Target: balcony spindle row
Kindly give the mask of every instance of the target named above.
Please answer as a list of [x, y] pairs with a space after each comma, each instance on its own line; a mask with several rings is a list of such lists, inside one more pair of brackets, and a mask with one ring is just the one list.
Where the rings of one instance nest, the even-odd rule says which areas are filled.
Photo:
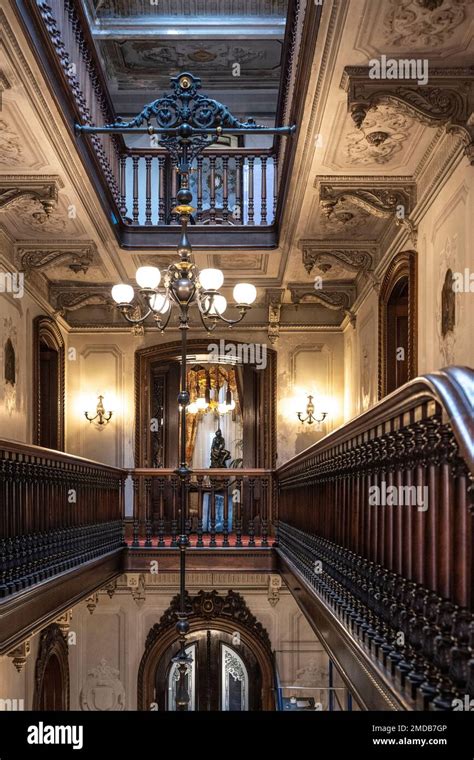
[[[277, 193], [276, 156], [254, 149], [238, 153], [234, 152], [217, 151], [198, 156], [191, 171], [190, 184], [196, 209], [196, 224], [215, 225], [257, 225], [265, 226], [274, 221]], [[120, 212], [126, 223], [136, 226], [147, 226], [178, 223], [174, 210], [177, 202], [178, 176], [175, 163], [171, 162], [163, 152], [134, 149], [120, 159]], [[268, 213], [268, 195], [270, 187], [274, 201], [271, 220]]]
[[[217, 470], [198, 470], [193, 472], [187, 487], [189, 510], [186, 515], [186, 531], [192, 547], [227, 547], [231, 546], [268, 547], [271, 524], [271, 503], [272, 485], [271, 474], [264, 470], [237, 470], [233, 472]], [[181, 509], [181, 498], [180, 481], [173, 470], [142, 469], [131, 471], [134, 488], [134, 510], [128, 537], [129, 546], [133, 548], [144, 547], [176, 547]]]

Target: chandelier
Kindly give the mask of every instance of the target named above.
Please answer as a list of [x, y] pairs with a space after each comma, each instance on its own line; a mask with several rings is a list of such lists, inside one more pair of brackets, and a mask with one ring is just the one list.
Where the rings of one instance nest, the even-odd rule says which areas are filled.
[[[194, 396], [187, 408], [187, 412], [191, 414], [197, 414], [201, 416], [211, 413], [220, 416], [230, 413], [237, 407], [234, 399], [232, 393], [227, 381], [227, 387], [224, 394], [220, 394], [224, 387], [219, 385], [219, 365], [216, 365], [214, 384], [213, 384], [210, 370], [197, 369], [197, 378], [195, 386]], [[199, 374], [204, 372], [204, 377], [200, 378]]]
[[178, 247], [179, 260], [168, 267], [163, 276], [158, 267], [152, 266], [140, 266], [136, 272], [137, 293], [130, 284], [121, 283], [112, 287], [112, 296], [126, 320], [135, 325], [143, 323], [151, 317], [162, 332], [167, 328], [174, 306], [178, 307], [180, 324], [188, 321], [187, 309], [192, 306], [196, 306], [201, 322], [208, 332], [213, 331], [219, 322], [234, 325], [241, 321], [256, 298], [257, 292], [255, 286], [250, 283], [237, 283], [233, 289], [234, 305], [240, 315], [234, 319], [223, 316], [228, 306], [226, 297], [219, 292], [224, 282], [224, 276], [221, 270], [214, 268], [198, 269], [192, 260], [192, 250], [187, 234], [187, 227], [190, 216], [194, 210], [189, 204], [192, 198], [191, 190], [183, 186], [177, 193], [178, 204], [173, 211], [178, 215], [181, 226], [181, 237]]

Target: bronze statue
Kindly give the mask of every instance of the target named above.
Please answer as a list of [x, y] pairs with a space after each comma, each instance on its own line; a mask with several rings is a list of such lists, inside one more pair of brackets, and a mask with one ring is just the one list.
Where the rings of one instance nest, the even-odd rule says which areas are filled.
[[218, 427], [212, 442], [211, 449], [210, 464], [211, 468], [227, 468], [226, 462], [230, 459], [231, 455], [229, 451], [225, 447], [225, 441], [221, 431]]

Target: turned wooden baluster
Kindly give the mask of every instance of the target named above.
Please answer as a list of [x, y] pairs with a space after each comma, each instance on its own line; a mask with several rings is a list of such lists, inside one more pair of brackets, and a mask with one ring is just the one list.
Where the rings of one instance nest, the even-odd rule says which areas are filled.
[[426, 533], [426, 550], [427, 554], [426, 567], [426, 583], [429, 588], [434, 589], [438, 589], [438, 561], [436, 539], [436, 529], [439, 511], [439, 490], [438, 486], [439, 464], [440, 462], [438, 449], [441, 438], [439, 430], [440, 426], [439, 420], [432, 418], [427, 422], [427, 446], [428, 450], [427, 473], [427, 484], [429, 489], [430, 499], [429, 512], [427, 516]]
[[139, 218], [139, 156], [132, 156], [133, 170], [133, 203], [132, 220], [134, 224], [138, 224]]
[[240, 155], [235, 156], [236, 178], [236, 201], [233, 213], [234, 219], [236, 224], [244, 224], [244, 216], [242, 192], [242, 156]]
[[242, 512], [243, 490], [243, 479], [240, 477], [236, 477], [235, 486], [233, 492], [233, 511], [235, 523], [236, 537], [236, 546], [242, 546]]
[[223, 214], [222, 216], [224, 225], [228, 223], [229, 212], [228, 201], [228, 171], [229, 157], [223, 155], [222, 159], [223, 169]]
[[276, 213], [278, 198], [278, 160], [277, 155], [273, 155], [273, 170], [274, 168], [273, 181], [273, 224], [275, 221]]
[[164, 491], [166, 482], [165, 478], [160, 477], [158, 480], [159, 506], [158, 536], [158, 546], [161, 547], [165, 546], [165, 531], [164, 508]]
[[210, 503], [209, 507], [210, 511], [210, 546], [216, 546], [216, 493], [216, 483], [215, 479], [211, 478], [210, 481], [211, 486]]
[[127, 157], [124, 153], [120, 158], [120, 212], [123, 219], [125, 219], [127, 215], [126, 194], [126, 171]]
[[145, 498], [146, 510], [145, 533], [145, 547], [152, 547], [152, 533], [151, 510], [151, 490], [152, 482], [151, 478], [145, 478]]
[[165, 156], [159, 156], [158, 159], [159, 166], [158, 193], [158, 224], [166, 224], [165, 203]]
[[209, 159], [210, 163], [210, 172], [209, 176], [210, 190], [210, 200], [209, 221], [211, 225], [215, 224], [216, 216], [216, 208], [215, 204], [216, 196], [216, 183], [215, 174], [216, 160], [216, 156], [211, 155]]
[[269, 504], [269, 484], [267, 476], [263, 476], [261, 482], [261, 546], [268, 547], [268, 526]]
[[461, 570], [456, 573], [453, 586], [454, 599], [458, 604], [469, 607], [471, 600], [471, 581], [469, 568], [473, 565], [469, 562], [472, 540], [469, 523], [470, 519], [468, 499], [468, 471], [464, 462], [457, 458], [453, 465], [454, 487], [454, 524], [453, 528], [454, 538], [454, 555], [457, 565]]
[[267, 158], [264, 154], [260, 157], [261, 163], [261, 216], [260, 225], [267, 225], [267, 177], [266, 172], [267, 162]]
[[132, 478], [133, 482], [134, 503], [133, 506], [133, 526], [132, 547], [139, 547], [139, 522], [138, 518], [139, 512], [139, 477], [135, 476]]
[[439, 585], [438, 592], [447, 599], [451, 598], [452, 586], [452, 558], [453, 504], [453, 485], [451, 481], [451, 466], [449, 461], [451, 432], [447, 425], [442, 425], [440, 431], [441, 435], [440, 454], [440, 498], [439, 519], [437, 528], [439, 567]]
[[255, 505], [254, 500], [255, 482], [255, 478], [248, 478], [249, 504], [249, 511], [248, 532], [249, 536], [248, 541], [248, 546], [255, 546], [255, 536], [254, 515]]
[[424, 505], [419, 502], [419, 496], [424, 499], [425, 472], [426, 460], [423, 455], [423, 451], [426, 446], [426, 429], [424, 423], [418, 422], [415, 427], [415, 442], [416, 460], [414, 471], [414, 478], [416, 490], [416, 506], [409, 507], [414, 513], [413, 518], [414, 522], [413, 539], [414, 569], [414, 579], [421, 584], [425, 583], [425, 541], [428, 516], [424, 510], [425, 505], [429, 510], [430, 504]]
[[152, 157], [149, 155], [145, 156], [146, 174], [145, 211], [145, 225], [149, 227], [152, 223], [152, 212], [151, 189], [151, 167]]
[[201, 155], [197, 157], [197, 212], [196, 219], [198, 224], [200, 224], [202, 220], [203, 204], [203, 156]]
[[226, 479], [224, 483], [223, 492], [224, 503], [223, 508], [223, 546], [229, 546], [229, 542], [228, 538], [229, 534], [228, 523], [229, 516], [228, 515], [228, 506], [229, 494], [230, 480]]
[[254, 225], [254, 162], [255, 160], [253, 156], [248, 156], [248, 220], [247, 225]]
[[198, 475], [197, 478], [198, 504], [198, 511], [197, 534], [197, 546], [200, 547], [204, 546], [203, 537], [203, 479], [204, 479], [202, 475]]
[[176, 478], [172, 476], [171, 480], [172, 494], [172, 509], [171, 532], [171, 546], [177, 546], [177, 532], [178, 528], [177, 515], [177, 510], [178, 482]]

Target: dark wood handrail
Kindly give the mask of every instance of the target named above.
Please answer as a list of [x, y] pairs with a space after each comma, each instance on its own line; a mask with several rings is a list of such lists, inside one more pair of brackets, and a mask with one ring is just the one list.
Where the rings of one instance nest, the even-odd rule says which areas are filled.
[[[260, 468], [203, 468], [199, 469], [192, 469], [191, 475], [198, 476], [208, 476], [213, 478], [220, 477], [237, 476], [258, 477], [272, 474], [272, 470]], [[131, 476], [155, 477], [164, 477], [178, 474], [176, 468], [135, 468], [128, 471]]]
[[419, 406], [432, 402], [439, 404], [446, 419], [450, 423], [462, 456], [472, 474], [474, 472], [474, 371], [468, 367], [454, 366], [413, 379], [387, 396], [370, 409], [342, 425], [323, 438], [280, 466], [277, 470], [278, 476], [285, 476], [297, 465], [303, 463], [306, 459], [366, 433], [374, 428]]
[[117, 467], [71, 454], [52, 449], [45, 448], [34, 444], [26, 444], [18, 441], [6, 439], [0, 439], [0, 452], [34, 457], [38, 460], [75, 465], [82, 465], [86, 467], [97, 469], [111, 474], [115, 474], [119, 477], [127, 477], [128, 470]]
[[[246, 148], [248, 147], [229, 148], [224, 146], [220, 149], [214, 148], [206, 148], [201, 155], [206, 156], [229, 157], [236, 156], [273, 156], [277, 154], [273, 148]], [[165, 149], [152, 147], [148, 148], [134, 148], [130, 147], [123, 150], [123, 155], [128, 156], [162, 156], [166, 157], [170, 155]]]

